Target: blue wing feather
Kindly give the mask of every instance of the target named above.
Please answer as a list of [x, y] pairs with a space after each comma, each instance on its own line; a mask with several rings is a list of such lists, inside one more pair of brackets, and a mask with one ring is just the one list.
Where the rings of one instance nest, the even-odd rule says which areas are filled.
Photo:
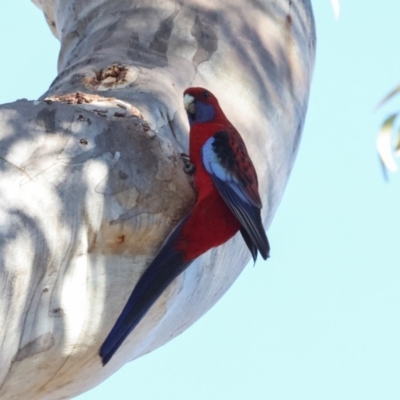
[[255, 263], [257, 258], [258, 252], [257, 248], [253, 242], [251, 238], [245, 229], [242, 227], [240, 230], [240, 231], [245, 242], [250, 252]]
[[[270, 246], [261, 221], [260, 210], [249, 202], [236, 195], [238, 193], [232, 188], [232, 184], [227, 183], [221, 180], [217, 176], [212, 176], [214, 182], [219, 192], [233, 213], [239, 221], [256, 247], [260, 252], [262, 257], [265, 259], [269, 257]], [[253, 250], [249, 247], [250, 251]]]
[[[241, 224], [247, 235], [242, 235], [254, 259], [255, 259], [254, 253], [257, 254], [255, 248], [259, 251], [264, 259], [268, 258], [270, 247], [261, 219], [260, 207], [256, 205], [252, 198], [248, 196], [243, 184], [225, 165], [229, 163], [232, 170], [239, 167], [234, 153], [230, 149], [228, 143], [223, 139], [228, 135], [219, 135], [217, 140], [214, 138], [221, 132], [217, 132], [215, 136], [207, 140], [202, 149], [202, 157], [203, 165], [210, 174], [219, 192], [226, 203]], [[222, 157], [229, 158], [228, 161], [220, 158]], [[225, 146], [223, 150], [217, 147]]]

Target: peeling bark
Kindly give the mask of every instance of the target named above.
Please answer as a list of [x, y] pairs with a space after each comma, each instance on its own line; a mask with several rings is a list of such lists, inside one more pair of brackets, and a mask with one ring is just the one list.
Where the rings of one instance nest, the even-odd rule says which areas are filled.
[[223, 295], [251, 258], [239, 234], [227, 244], [202, 256], [171, 285], [106, 367], [101, 366], [98, 349], [115, 321], [132, 289], [168, 233], [192, 206], [196, 197], [180, 153], [188, 150], [188, 128], [182, 102], [183, 89], [192, 86], [206, 86], [217, 96], [226, 114], [242, 134], [259, 176], [264, 222], [268, 227], [280, 201], [296, 155], [305, 117], [315, 52], [315, 32], [310, 2], [306, 0], [222, 0], [155, 1], [135, 0], [114, 1], [108, 0], [32, 0], [41, 8], [52, 31], [61, 41], [58, 75], [46, 93], [37, 101], [20, 101], [0, 106], [0, 327], [0, 399], [69, 399], [98, 384], [127, 362], [159, 347], [183, 331], [199, 318]]

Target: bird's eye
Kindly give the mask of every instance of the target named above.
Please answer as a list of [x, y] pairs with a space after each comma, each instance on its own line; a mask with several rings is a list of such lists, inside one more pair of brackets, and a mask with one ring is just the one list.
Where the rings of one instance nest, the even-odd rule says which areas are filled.
[[204, 91], [203, 93], [203, 97], [207, 99], [208, 97], [209, 99], [210, 93], [208, 91]]

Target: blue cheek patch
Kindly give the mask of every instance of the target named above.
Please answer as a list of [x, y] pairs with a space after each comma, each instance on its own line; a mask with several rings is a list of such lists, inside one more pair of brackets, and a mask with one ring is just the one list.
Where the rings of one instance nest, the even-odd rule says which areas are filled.
[[195, 123], [203, 123], [211, 121], [214, 117], [215, 115], [215, 111], [212, 105], [203, 103], [204, 102], [196, 101], [195, 110], [195, 114], [188, 114], [189, 118], [189, 122], [191, 126]]

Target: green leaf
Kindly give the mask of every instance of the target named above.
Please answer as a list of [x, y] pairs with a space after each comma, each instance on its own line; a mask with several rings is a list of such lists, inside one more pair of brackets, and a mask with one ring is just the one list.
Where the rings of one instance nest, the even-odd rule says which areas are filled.
[[396, 162], [393, 156], [392, 141], [392, 137], [393, 127], [395, 120], [398, 114], [396, 113], [389, 116], [384, 122], [381, 128], [377, 138], [377, 147], [378, 153], [383, 164], [386, 168], [392, 172], [396, 172], [398, 167]]

